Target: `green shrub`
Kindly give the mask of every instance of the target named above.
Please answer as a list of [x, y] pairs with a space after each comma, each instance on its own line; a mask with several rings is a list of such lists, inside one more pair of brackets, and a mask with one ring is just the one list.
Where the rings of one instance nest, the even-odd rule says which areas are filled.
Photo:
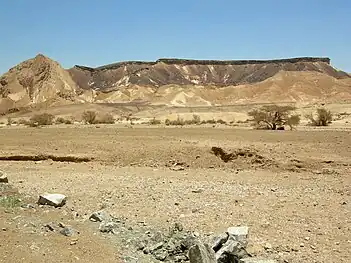
[[19, 207], [21, 205], [22, 201], [18, 198], [14, 196], [0, 196], [0, 207], [8, 208], [12, 208]]

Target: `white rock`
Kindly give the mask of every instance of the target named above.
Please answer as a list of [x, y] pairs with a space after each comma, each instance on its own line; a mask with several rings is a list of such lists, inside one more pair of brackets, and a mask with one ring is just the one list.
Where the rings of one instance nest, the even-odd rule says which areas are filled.
[[4, 173], [6, 172], [0, 171], [0, 183], [8, 183], [8, 179], [6, 174]]
[[227, 231], [229, 237], [233, 237], [236, 240], [244, 244], [247, 244], [247, 241], [249, 229], [247, 226], [241, 226], [239, 227], [229, 227]]
[[40, 195], [38, 202], [38, 204], [43, 205], [48, 205], [56, 207], [61, 207], [64, 205], [65, 205], [67, 197], [65, 195], [61, 194], [52, 194], [44, 193], [46, 194]]

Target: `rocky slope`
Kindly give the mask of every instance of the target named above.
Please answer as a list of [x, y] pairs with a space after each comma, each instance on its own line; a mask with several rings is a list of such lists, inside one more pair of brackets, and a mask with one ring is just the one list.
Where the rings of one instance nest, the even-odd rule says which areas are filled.
[[92, 88], [98, 90], [108, 91], [118, 89], [122, 87], [133, 85], [157, 87], [170, 84], [179, 85], [196, 85], [207, 86], [211, 85], [220, 86], [233, 86], [258, 83], [272, 77], [280, 71], [309, 71], [322, 73], [338, 79], [345, 78], [350, 78], [350, 76], [344, 72], [338, 71], [330, 66], [330, 59], [326, 58], [295, 58], [291, 59], [260, 61], [251, 60], [237, 61], [190, 60], [174, 59], [160, 59], [155, 62], [139, 62], [135, 61], [118, 63], [96, 68], [90, 68], [81, 66], [77, 66], [69, 70], [73, 78], [80, 87], [85, 89]]
[[10, 70], [0, 78], [0, 113], [9, 112], [7, 110], [36, 105], [38, 107], [49, 107], [57, 105], [87, 102], [105, 103], [138, 102], [179, 106], [218, 105], [244, 103], [279, 102], [302, 102], [351, 100], [351, 75], [335, 69], [330, 65], [330, 58], [299, 58], [263, 61], [246, 60], [242, 61], [186, 60], [178, 59], [160, 59], [154, 62], [144, 62], [134, 61], [117, 63], [96, 68], [76, 66], [68, 70], [63, 69], [58, 63], [42, 55], [38, 55], [34, 58], [21, 63]]
[[10, 108], [19, 108], [34, 104], [48, 103], [51, 104], [73, 103], [83, 101], [77, 97], [83, 93], [83, 92], [72, 79], [69, 73], [56, 62], [40, 54], [35, 57], [35, 58], [27, 60], [12, 68], [6, 73], [0, 77], [0, 112]]

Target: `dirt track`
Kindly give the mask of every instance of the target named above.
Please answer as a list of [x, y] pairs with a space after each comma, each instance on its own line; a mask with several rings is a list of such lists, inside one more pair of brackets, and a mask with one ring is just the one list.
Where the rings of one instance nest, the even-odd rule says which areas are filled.
[[[102, 206], [118, 216], [126, 217], [132, 222], [144, 221], [161, 228], [167, 228], [171, 222], [182, 222], [185, 227], [205, 234], [222, 232], [229, 226], [243, 224], [250, 226], [250, 252], [288, 262], [351, 262], [351, 200], [350, 195], [351, 175], [351, 131], [259, 131], [236, 129], [198, 128], [122, 128], [100, 126], [72, 127], [66, 128], [1, 128], [0, 156], [22, 155], [27, 156], [45, 154], [59, 156], [71, 155], [96, 158], [91, 162], [81, 163], [55, 162], [51, 160], [39, 162], [0, 161], [0, 168], [8, 173], [10, 179], [21, 192], [33, 196], [46, 191], [54, 191], [66, 194], [69, 198], [67, 209], [72, 209], [80, 215], [78, 221], [86, 219], [89, 214]], [[227, 164], [210, 151], [213, 146], [223, 147], [228, 153], [242, 149], [249, 150], [252, 155], [240, 156]], [[7, 258], [17, 251], [15, 242], [13, 246], [0, 247]], [[18, 230], [5, 237], [11, 241], [27, 235]], [[174, 162], [181, 163], [182, 171], [172, 171]], [[87, 244], [85, 249], [97, 253], [95, 244]], [[110, 251], [112, 245], [101, 240], [102, 248]], [[0, 212], [6, 223], [14, 216]], [[273, 246], [272, 252], [264, 249], [266, 242]], [[72, 262], [63, 255], [59, 262]], [[106, 252], [106, 262], [115, 256]], [[256, 163], [255, 156], [262, 156], [263, 161]], [[65, 245], [58, 243], [59, 249], [64, 249]], [[56, 220], [62, 220], [58, 214]], [[193, 192], [200, 189], [200, 193]]]

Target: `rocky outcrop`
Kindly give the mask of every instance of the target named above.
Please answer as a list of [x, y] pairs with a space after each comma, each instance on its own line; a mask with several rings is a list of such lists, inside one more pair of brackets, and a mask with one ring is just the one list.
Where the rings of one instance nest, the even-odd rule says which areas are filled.
[[35, 58], [27, 60], [12, 68], [6, 73], [0, 77], [0, 113], [9, 108], [19, 108], [28, 106], [33, 104], [37, 104], [47, 102], [51, 100], [54, 102], [64, 102], [73, 103], [78, 101], [78, 97], [81, 92], [78, 86], [72, 79], [69, 73], [56, 62], [48, 58], [43, 55], [39, 54]]

